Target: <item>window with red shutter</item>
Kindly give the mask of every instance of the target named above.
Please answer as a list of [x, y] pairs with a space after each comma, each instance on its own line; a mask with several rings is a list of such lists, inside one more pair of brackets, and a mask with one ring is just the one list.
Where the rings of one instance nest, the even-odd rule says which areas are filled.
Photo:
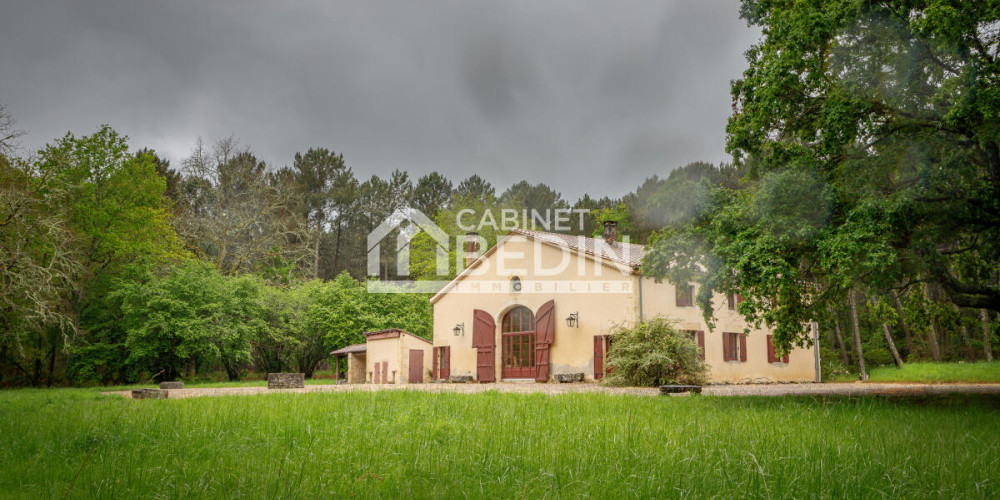
[[780, 359], [777, 355], [777, 351], [773, 343], [773, 336], [769, 335], [767, 337], [768, 359], [768, 363], [783, 363], [787, 364], [789, 361], [789, 355], [787, 354], [783, 355]]
[[739, 358], [742, 363], [747, 361], [746, 334], [739, 334], [739, 354], [740, 354]]

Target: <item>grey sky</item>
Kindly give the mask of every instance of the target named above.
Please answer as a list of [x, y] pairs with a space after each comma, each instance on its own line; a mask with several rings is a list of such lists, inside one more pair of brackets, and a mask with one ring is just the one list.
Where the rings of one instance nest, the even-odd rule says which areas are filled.
[[583, 193], [618, 196], [632, 190], [645, 178], [696, 160], [723, 161], [725, 120], [730, 113], [729, 83], [747, 67], [742, 54], [760, 35], [738, 18], [738, 1], [652, 0], [603, 2], [526, 0], [513, 2], [457, 1], [276, 2], [130, 1], [111, 2], [27, 0], [7, 3], [0, 18], [0, 99], [28, 134], [23, 145], [36, 148], [69, 130], [86, 135], [103, 122], [130, 136], [132, 147], [152, 147], [178, 165], [200, 135], [209, 143], [232, 133], [270, 164], [289, 164], [295, 152], [322, 145], [341, 153], [360, 179], [402, 168], [415, 177], [436, 170], [457, 181], [478, 172], [502, 190], [519, 179], [548, 183], [572, 201]]

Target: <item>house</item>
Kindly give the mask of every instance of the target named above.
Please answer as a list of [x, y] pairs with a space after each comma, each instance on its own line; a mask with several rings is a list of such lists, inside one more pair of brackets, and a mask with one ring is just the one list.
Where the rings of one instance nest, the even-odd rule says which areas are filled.
[[817, 360], [813, 348], [796, 348], [786, 356], [776, 358], [768, 329], [751, 329], [735, 309], [735, 297], [715, 296], [715, 328], [710, 332], [693, 298], [697, 291], [696, 284], [681, 288], [641, 276], [638, 271], [645, 247], [617, 241], [617, 224], [605, 223], [605, 238], [599, 239], [537, 231], [513, 230], [482, 255], [467, 241], [466, 269], [431, 298], [434, 319], [432, 377], [468, 376], [480, 382], [509, 381], [548, 381], [559, 375], [581, 375], [588, 380], [602, 379], [608, 369], [603, 360], [613, 342], [613, 329], [659, 315], [674, 320], [698, 342], [714, 383], [743, 382], [815, 381]]
[[346, 357], [348, 362], [347, 373], [347, 383], [358, 383], [393, 384], [422, 383], [430, 379], [431, 342], [421, 337], [401, 329], [395, 328], [364, 333], [367, 343], [353, 345], [330, 352], [338, 361], [342, 357]]

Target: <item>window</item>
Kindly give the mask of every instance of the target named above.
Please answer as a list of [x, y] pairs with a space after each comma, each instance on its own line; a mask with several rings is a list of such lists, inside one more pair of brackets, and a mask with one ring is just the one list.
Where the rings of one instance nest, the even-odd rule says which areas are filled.
[[527, 378], [535, 376], [535, 328], [534, 315], [531, 310], [523, 306], [519, 306], [512, 309], [505, 314], [502, 323], [502, 345], [503, 377], [508, 378]]
[[787, 354], [779, 358], [776, 354], [776, 350], [773, 342], [773, 338], [771, 335], [767, 335], [767, 345], [768, 363], [789, 363], [789, 355]]
[[705, 361], [705, 342], [704, 331], [686, 330], [684, 331], [688, 336], [688, 337], [695, 341], [699, 347], [700, 353], [700, 358]]
[[516, 293], [521, 291], [522, 287], [520, 277], [514, 276], [510, 281], [511, 292]]
[[676, 307], [690, 307], [694, 305], [693, 302], [693, 285], [688, 285], [684, 286], [679, 286], [675, 287], [676, 291]]
[[732, 332], [723, 332], [723, 361], [738, 361], [745, 362], [747, 358], [746, 347], [746, 335]]
[[738, 294], [730, 293], [727, 296], [728, 310], [736, 310], [739, 303], [743, 301], [742, 295]]

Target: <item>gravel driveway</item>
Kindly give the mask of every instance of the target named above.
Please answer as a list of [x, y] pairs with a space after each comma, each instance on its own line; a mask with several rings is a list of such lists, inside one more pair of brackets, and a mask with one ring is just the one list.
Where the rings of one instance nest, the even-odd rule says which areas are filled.
[[[417, 390], [430, 392], [479, 393], [493, 390], [498, 392], [555, 394], [582, 393], [623, 394], [646, 396], [657, 396], [660, 392], [655, 388], [627, 388], [609, 387], [591, 383], [558, 384], [514, 383], [486, 384], [439, 384], [377, 385], [368, 384], [354, 385], [308, 385], [302, 389], [288, 389], [270, 390], [263, 386], [215, 388], [191, 388], [168, 390], [170, 399], [203, 396], [246, 395], [285, 392], [297, 393], [393, 390]], [[805, 383], [801, 384], [759, 384], [706, 386], [703, 391], [704, 395], [731, 396], [842, 395], [920, 395], [953, 393], [1000, 394], [1000, 384], [932, 384], [888, 383]], [[131, 391], [117, 391], [108, 393], [131, 398]]]

